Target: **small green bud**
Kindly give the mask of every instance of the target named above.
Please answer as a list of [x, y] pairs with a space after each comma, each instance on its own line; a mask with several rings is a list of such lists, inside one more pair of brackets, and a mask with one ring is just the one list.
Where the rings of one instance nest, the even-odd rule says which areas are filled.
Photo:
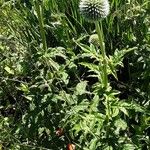
[[92, 34], [89, 38], [89, 43], [94, 45], [95, 46], [99, 47], [99, 41], [98, 34]]

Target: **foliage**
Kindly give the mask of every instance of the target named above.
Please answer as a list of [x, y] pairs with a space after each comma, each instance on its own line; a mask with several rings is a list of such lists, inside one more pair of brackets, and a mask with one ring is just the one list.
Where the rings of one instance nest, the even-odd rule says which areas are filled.
[[95, 34], [95, 28], [93, 23], [86, 22], [80, 14], [78, 6], [80, 0], [57, 0], [16, 0], [0, 0], [0, 7], [0, 83], [0, 109], [1, 113], [0, 120], [0, 149], [25, 150], [31, 149], [48, 150], [68, 149], [91, 150], [105, 150], [109, 149], [129, 150], [133, 149], [137, 150], [150, 149], [150, 89], [150, 15], [150, 4], [148, 0], [127, 0], [123, 1], [119, 0], [110, 0], [111, 10], [110, 15], [102, 21], [106, 49], [107, 59], [107, 72], [109, 83], [106, 90], [103, 85], [103, 58], [99, 46], [88, 42], [89, 36]]

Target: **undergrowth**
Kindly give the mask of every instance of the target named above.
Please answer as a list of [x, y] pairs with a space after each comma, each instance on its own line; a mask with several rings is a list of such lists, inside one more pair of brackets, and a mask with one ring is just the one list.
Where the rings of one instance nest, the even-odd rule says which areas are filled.
[[93, 34], [97, 34], [94, 23], [87, 22], [80, 13], [79, 8], [79, 0], [42, 0], [1, 0], [0, 5], [0, 103], [0, 149], [25, 150], [66, 150], [146, 150], [150, 150], [150, 49], [150, 4], [148, 0], [110, 0], [110, 13], [108, 17], [102, 20], [103, 38], [105, 44], [107, 67], [107, 73], [108, 83], [105, 87], [104, 78], [104, 60], [99, 43], [91, 43], [89, 39]]

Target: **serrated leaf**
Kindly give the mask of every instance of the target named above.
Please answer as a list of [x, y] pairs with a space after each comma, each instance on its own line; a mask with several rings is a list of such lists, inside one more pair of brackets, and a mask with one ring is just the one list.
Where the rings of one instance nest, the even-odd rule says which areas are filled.
[[98, 95], [95, 95], [93, 98], [92, 102], [91, 103], [90, 110], [94, 111], [95, 112], [99, 111], [98, 110], [98, 105], [100, 100]]
[[95, 150], [97, 145], [97, 138], [95, 138], [91, 140], [89, 150]]
[[135, 150], [135, 146], [132, 144], [124, 144], [123, 146], [123, 150]]
[[90, 69], [90, 71], [92, 71], [99, 75], [100, 74], [102, 69], [101, 66], [96, 65], [94, 64], [83, 62], [80, 63], [80, 64]]
[[68, 78], [68, 74], [64, 72], [61, 73], [61, 78], [64, 83], [67, 84], [68, 84], [69, 80], [66, 78]]
[[110, 71], [110, 72], [116, 79], [117, 81], [118, 79], [115, 66], [113, 66], [115, 65], [111, 62], [108, 63]]
[[143, 107], [138, 104], [134, 103], [132, 103], [131, 106], [131, 108], [138, 112], [144, 112], [145, 111]]
[[89, 102], [86, 102], [84, 101], [79, 104], [73, 107], [73, 111], [77, 112], [82, 111], [88, 108], [89, 104]]
[[81, 82], [77, 84], [76, 89], [76, 93], [77, 95], [81, 95], [85, 93], [86, 93], [86, 91], [87, 81], [81, 81]]
[[120, 129], [125, 130], [127, 128], [127, 124], [124, 120], [120, 119], [119, 119], [115, 121], [115, 126]]

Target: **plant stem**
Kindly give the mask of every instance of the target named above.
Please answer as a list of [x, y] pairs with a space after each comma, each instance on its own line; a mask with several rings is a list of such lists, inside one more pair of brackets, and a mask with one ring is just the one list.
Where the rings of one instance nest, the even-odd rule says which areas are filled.
[[[95, 22], [96, 29], [99, 39], [99, 41], [101, 52], [103, 59], [103, 77], [102, 81], [103, 79], [102, 83], [104, 84], [104, 88], [107, 89], [108, 85], [108, 81], [107, 70], [107, 62], [106, 58], [105, 45], [103, 41], [105, 40], [103, 40], [103, 36], [102, 23], [100, 27], [98, 20], [97, 22]], [[108, 139], [109, 135], [109, 126], [110, 110], [109, 103], [109, 99], [106, 97], [106, 120], [107, 124], [106, 129], [106, 136]]]
[[47, 46], [45, 33], [44, 28], [44, 23], [43, 19], [44, 21], [43, 17], [42, 8], [38, 1], [36, 3], [35, 1], [35, 6], [38, 18], [40, 28], [40, 32], [42, 40], [43, 48], [45, 51], [46, 53], [47, 49]]
[[106, 57], [105, 46], [103, 40], [104, 42], [103, 38], [103, 34], [102, 25], [100, 26], [98, 21], [95, 22], [95, 23], [97, 34], [98, 34], [100, 47], [103, 59], [103, 81], [102, 81], [104, 85], [104, 88], [107, 88], [108, 83], [107, 70], [107, 62]]

